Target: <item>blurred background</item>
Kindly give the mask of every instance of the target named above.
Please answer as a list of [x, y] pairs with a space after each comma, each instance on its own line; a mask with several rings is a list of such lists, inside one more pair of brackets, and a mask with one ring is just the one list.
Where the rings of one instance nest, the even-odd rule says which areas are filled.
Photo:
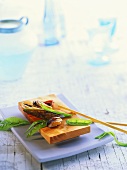
[[[82, 97], [81, 91], [83, 90], [85, 95], [87, 95], [86, 91], [91, 89], [91, 95], [87, 96], [88, 101], [93, 101], [96, 97], [96, 93], [92, 93], [98, 89], [98, 100], [102, 101], [102, 93], [105, 92], [110, 95], [107, 101], [111, 97], [110, 92], [118, 93], [117, 89], [122, 93], [121, 89], [127, 84], [123, 84], [118, 88], [116, 88], [117, 79], [114, 77], [115, 73], [122, 82], [123, 78], [120, 76], [126, 71], [127, 51], [126, 45], [127, 43], [127, 21], [126, 0], [88, 0], [50, 0], [50, 4], [48, 0], [24, 0], [20, 1], [14, 0], [0, 0], [0, 20], [9, 19], [19, 19], [23, 16], [29, 17], [29, 23], [27, 26], [28, 30], [37, 38], [37, 48], [29, 61], [27, 68], [20, 82], [11, 83], [11, 85], [1, 81], [1, 88], [3, 91], [1, 97], [8, 93], [10, 97], [10, 104], [15, 103], [21, 99], [39, 96], [40, 94], [57, 93], [63, 93], [73, 99], [74, 91], [79, 99], [79, 101]], [[88, 29], [89, 30], [99, 27], [99, 19], [109, 20], [116, 18], [116, 25], [115, 32], [112, 39], [112, 46], [115, 50], [110, 53], [106, 53], [106, 57], [110, 57], [111, 63], [103, 67], [96, 67], [87, 63], [87, 60], [94, 55], [89, 53], [93, 50], [93, 47], [90, 43], [91, 41]], [[44, 27], [45, 7], [45, 3], [48, 3], [48, 14], [50, 15], [51, 9], [54, 11], [52, 19], [55, 23], [55, 29], [57, 32], [57, 37], [59, 44], [47, 46], [44, 43], [45, 34]], [[99, 40], [95, 38], [95, 44], [99, 44], [102, 40], [99, 35]], [[29, 35], [29, 41], [32, 42], [33, 40]], [[101, 45], [96, 47], [94, 48], [101, 48]], [[119, 69], [119, 73], [114, 72]], [[78, 84], [80, 84], [80, 89], [78, 88]], [[2, 102], [7, 104], [6, 100]], [[0, 49], [3, 47], [0, 44]], [[100, 105], [99, 101], [97, 105]]]
[[[117, 2], [114, 0], [95, 0], [97, 1], [89, 0], [90, 1], [84, 0], [68, 0], [70, 1], [64, 0], [54, 0], [53, 2], [55, 5], [55, 12], [59, 15], [63, 14], [64, 16], [66, 31], [67, 36], [68, 35], [69, 39], [82, 39], [86, 38], [85, 31], [85, 29], [87, 29], [91, 27], [95, 27], [99, 18], [117, 18], [117, 36], [122, 36], [122, 38], [126, 37], [127, 28], [126, 23], [125, 25], [127, 15], [126, 8], [126, 0], [117, 0]], [[10, 18], [17, 19], [21, 17], [22, 16], [26, 16], [30, 19], [30, 23], [29, 25], [33, 31], [40, 32], [42, 29], [42, 21], [44, 14], [44, 5], [45, 1], [43, 0], [37, 0], [39, 1], [31, 0], [33, 1], [28, 0], [24, 1], [8, 0], [0, 0], [0, 19]], [[122, 32], [124, 32], [124, 36], [123, 34]]]

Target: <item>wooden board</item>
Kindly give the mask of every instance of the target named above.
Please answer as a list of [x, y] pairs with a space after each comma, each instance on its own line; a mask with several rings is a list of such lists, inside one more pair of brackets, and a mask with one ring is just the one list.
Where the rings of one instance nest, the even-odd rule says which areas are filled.
[[[47, 127], [40, 129], [40, 133], [46, 140], [49, 144], [53, 144], [56, 143], [73, 138], [75, 138], [76, 137], [90, 132], [90, 126], [70, 126], [66, 124], [66, 119], [68, 119], [69, 118], [64, 118], [61, 125], [56, 127], [52, 128]], [[59, 104], [67, 107], [56, 95], [52, 94], [42, 97], [40, 97], [32, 99], [29, 99], [32, 101], [41, 99], [43, 101], [49, 100], [53, 100], [55, 102]], [[23, 111], [22, 106], [22, 102], [25, 102], [23, 101], [22, 101], [18, 103], [18, 107], [19, 109], [24, 115], [31, 123], [35, 121], [41, 119], [34, 116], [29, 115]], [[78, 117], [77, 115], [73, 115], [72, 117]], [[64, 111], [63, 109], [62, 111]]]

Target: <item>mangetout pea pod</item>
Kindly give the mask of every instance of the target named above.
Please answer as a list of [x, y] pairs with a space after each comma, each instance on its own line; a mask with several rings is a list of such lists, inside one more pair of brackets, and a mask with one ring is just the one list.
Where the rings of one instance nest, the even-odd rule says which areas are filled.
[[29, 137], [33, 135], [38, 132], [41, 128], [43, 128], [47, 126], [47, 121], [43, 120], [35, 122], [33, 122], [33, 123], [26, 132], [26, 136]]
[[60, 111], [55, 110], [46, 106], [42, 104], [41, 103], [41, 108], [45, 110], [46, 111], [54, 113], [59, 115], [63, 115], [65, 117], [71, 117], [73, 115], [71, 114], [70, 114]]
[[90, 120], [77, 118], [70, 118], [72, 119], [67, 119], [66, 122], [68, 125], [77, 126], [86, 126], [91, 124], [93, 122]]
[[38, 124], [42, 123], [43, 122], [45, 121], [41, 119], [42, 120], [38, 120], [32, 123], [26, 131], [25, 133], [27, 133], [29, 131]]

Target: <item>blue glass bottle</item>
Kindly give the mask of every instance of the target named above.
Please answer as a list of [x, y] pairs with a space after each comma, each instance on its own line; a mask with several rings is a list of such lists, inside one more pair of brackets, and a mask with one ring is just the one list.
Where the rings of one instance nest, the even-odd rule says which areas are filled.
[[45, 0], [44, 16], [43, 19], [43, 34], [44, 32], [43, 36], [44, 40], [43, 44], [46, 46], [54, 45], [59, 44], [59, 43], [57, 35], [57, 25], [55, 13], [54, 2], [53, 0]]

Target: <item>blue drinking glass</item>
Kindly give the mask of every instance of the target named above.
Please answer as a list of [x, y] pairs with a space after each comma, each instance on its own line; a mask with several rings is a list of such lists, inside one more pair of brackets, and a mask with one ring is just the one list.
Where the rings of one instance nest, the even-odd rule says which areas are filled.
[[99, 19], [99, 26], [96, 28], [88, 30], [89, 38], [88, 47], [89, 45], [89, 58], [88, 63], [91, 65], [96, 66], [100, 66], [105, 65], [110, 63], [110, 57], [109, 57], [115, 50], [111, 48], [110, 43], [111, 45], [112, 38], [114, 37], [116, 29], [116, 19], [114, 18], [112, 19]]

